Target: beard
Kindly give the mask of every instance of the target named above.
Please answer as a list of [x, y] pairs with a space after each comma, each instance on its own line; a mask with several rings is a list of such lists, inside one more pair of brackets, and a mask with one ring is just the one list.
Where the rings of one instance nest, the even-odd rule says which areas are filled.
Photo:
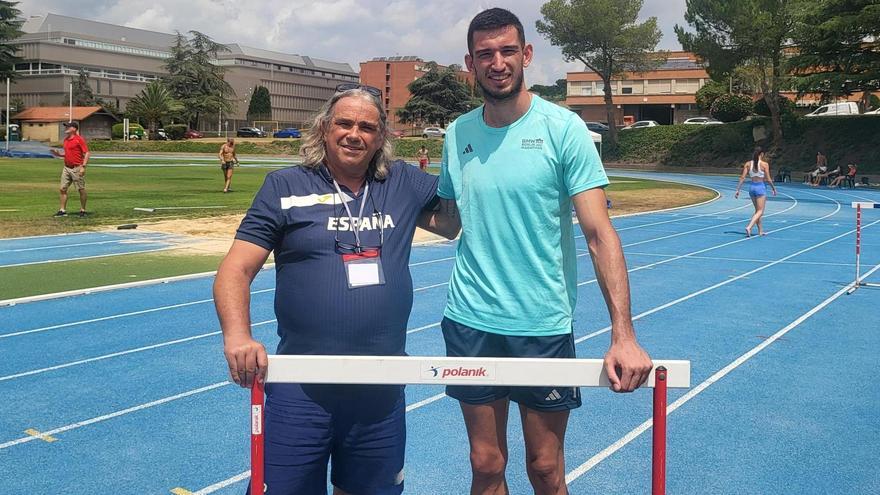
[[508, 89], [499, 91], [491, 89], [484, 85], [480, 78], [476, 78], [478, 84], [486, 100], [490, 100], [497, 103], [510, 99], [518, 95], [522, 90], [524, 83], [524, 79], [523, 70], [521, 70], [512, 74], [512, 83]]

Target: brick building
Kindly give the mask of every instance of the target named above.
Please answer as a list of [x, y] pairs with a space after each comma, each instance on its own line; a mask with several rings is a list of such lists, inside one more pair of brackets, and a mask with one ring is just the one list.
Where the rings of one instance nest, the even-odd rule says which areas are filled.
[[[425, 74], [428, 70], [424, 60], [415, 56], [395, 56], [393, 57], [378, 57], [360, 64], [360, 78], [361, 84], [373, 86], [382, 90], [384, 107], [389, 119], [389, 123], [392, 128], [411, 133], [416, 129], [411, 125], [401, 124], [397, 118], [396, 111], [404, 107], [411, 97], [407, 86], [413, 81]], [[458, 71], [458, 78], [472, 86], [474, 81], [472, 74], [466, 71]]]

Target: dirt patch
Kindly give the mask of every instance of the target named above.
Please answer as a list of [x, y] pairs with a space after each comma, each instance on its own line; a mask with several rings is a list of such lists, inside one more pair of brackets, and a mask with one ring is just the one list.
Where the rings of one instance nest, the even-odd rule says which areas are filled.
[[[140, 224], [137, 230], [173, 234], [187, 237], [173, 253], [184, 255], [197, 254], [224, 254], [228, 251], [243, 215], [236, 214], [194, 219], [176, 219]], [[629, 191], [609, 191], [608, 196], [612, 203], [612, 209], [608, 211], [612, 217], [622, 215], [695, 204], [712, 199], [716, 194], [712, 191], [697, 188], [682, 189], [649, 188]], [[441, 237], [418, 228], [414, 237], [414, 243], [421, 243], [441, 241]]]

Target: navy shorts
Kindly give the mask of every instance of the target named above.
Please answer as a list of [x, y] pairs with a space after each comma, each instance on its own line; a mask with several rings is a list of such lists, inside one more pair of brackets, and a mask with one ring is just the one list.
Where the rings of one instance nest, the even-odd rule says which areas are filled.
[[403, 490], [404, 449], [406, 437], [404, 388], [400, 386], [270, 384], [266, 384], [265, 423], [265, 482], [267, 495], [298, 495], [327, 494], [327, 461], [331, 461], [331, 483], [348, 493], [356, 495], [399, 495]]
[[[491, 333], [477, 330], [444, 317], [441, 324], [448, 356], [455, 357], [523, 357], [546, 358], [575, 358], [574, 342], [572, 333], [561, 335], [529, 337], [511, 336]], [[577, 387], [560, 387], [556, 386], [534, 387], [464, 386], [447, 386], [446, 394], [466, 404], [476, 405], [489, 403], [502, 398], [507, 398], [527, 408], [543, 412], [564, 411], [581, 407], [581, 396]]]

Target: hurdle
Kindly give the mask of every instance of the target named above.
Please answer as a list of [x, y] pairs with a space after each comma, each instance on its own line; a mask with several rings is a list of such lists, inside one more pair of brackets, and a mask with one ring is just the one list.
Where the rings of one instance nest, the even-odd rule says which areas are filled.
[[851, 294], [860, 287], [880, 287], [880, 284], [863, 282], [861, 279], [860, 270], [861, 233], [861, 227], [862, 209], [880, 209], [880, 203], [868, 202], [853, 202], [851, 206], [856, 209], [856, 270], [855, 279], [851, 288], [846, 293], [847, 295]]
[[[380, 356], [270, 355], [268, 369], [263, 383], [255, 383], [251, 390], [251, 481], [251, 495], [264, 493], [264, 383], [409, 385], [421, 384], [442, 385], [547, 386], [611, 387], [602, 359], [492, 358], [425, 357], [421, 356]], [[667, 388], [690, 388], [690, 362], [683, 360], [654, 360], [652, 371], [643, 387], [653, 387], [652, 488], [652, 495], [664, 495], [666, 483], [666, 436]]]

